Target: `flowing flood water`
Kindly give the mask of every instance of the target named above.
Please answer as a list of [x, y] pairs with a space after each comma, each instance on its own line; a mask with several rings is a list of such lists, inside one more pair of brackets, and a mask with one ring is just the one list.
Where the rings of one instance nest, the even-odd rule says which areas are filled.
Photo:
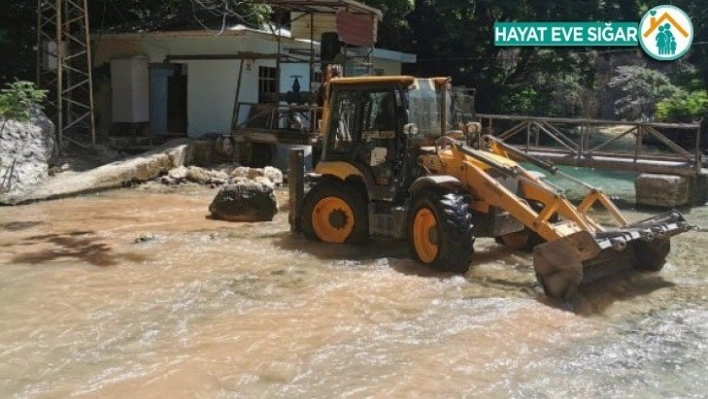
[[[535, 285], [530, 256], [500, 248], [491, 240], [479, 238], [474, 262], [466, 276], [436, 273], [407, 259], [404, 244], [377, 241], [363, 248], [311, 243], [288, 232], [287, 213], [282, 210], [273, 222], [254, 224], [207, 220], [207, 208], [216, 191], [202, 188], [157, 189], [153, 187], [121, 190], [101, 194], [0, 209], [0, 397], [203, 397], [208, 398], [251, 397], [610, 397], [704, 397], [708, 391], [707, 233], [694, 231], [675, 237], [668, 264], [660, 274], [619, 276], [584, 289], [585, 301], [555, 305]], [[708, 209], [704, 207], [684, 212], [693, 224], [708, 224]], [[626, 211], [633, 221], [647, 214]]]

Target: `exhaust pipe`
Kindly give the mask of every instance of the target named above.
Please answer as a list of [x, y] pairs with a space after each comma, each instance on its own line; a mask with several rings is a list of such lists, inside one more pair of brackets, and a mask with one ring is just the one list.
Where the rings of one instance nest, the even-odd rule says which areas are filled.
[[304, 150], [300, 149], [291, 149], [289, 153], [288, 184], [289, 192], [289, 223], [291, 228], [291, 232], [301, 232], [301, 211], [304, 194]]

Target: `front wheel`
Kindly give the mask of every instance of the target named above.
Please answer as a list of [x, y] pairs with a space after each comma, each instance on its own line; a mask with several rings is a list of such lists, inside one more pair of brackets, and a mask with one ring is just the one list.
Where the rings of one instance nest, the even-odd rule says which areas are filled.
[[412, 256], [420, 262], [442, 271], [459, 272], [466, 272], [474, 251], [473, 246], [475, 238], [473, 232], [472, 217], [464, 196], [457, 193], [432, 191], [425, 194], [415, 202], [411, 210], [408, 226], [408, 240]]

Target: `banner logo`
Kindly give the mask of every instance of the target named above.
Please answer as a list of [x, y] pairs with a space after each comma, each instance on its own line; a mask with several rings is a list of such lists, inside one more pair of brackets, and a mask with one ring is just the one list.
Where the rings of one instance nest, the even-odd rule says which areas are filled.
[[660, 5], [647, 12], [638, 24], [634, 22], [498, 22], [494, 23], [494, 45], [499, 46], [526, 46], [541, 47], [556, 46], [575, 47], [640, 46], [649, 56], [658, 60], [675, 60], [684, 55], [690, 47], [694, 36], [693, 26], [687, 14], [678, 8], [670, 5]]
[[649, 56], [658, 60], [674, 60], [679, 58], [687, 52], [693, 40], [694, 34], [693, 27], [688, 15], [678, 8], [670, 5], [661, 5], [652, 9], [644, 15], [639, 25], [640, 34], [639, 43], [644, 50]]
[[578, 22], [496, 22], [494, 26], [495, 46], [636, 46], [639, 34], [637, 23], [616, 22], [612, 23]]

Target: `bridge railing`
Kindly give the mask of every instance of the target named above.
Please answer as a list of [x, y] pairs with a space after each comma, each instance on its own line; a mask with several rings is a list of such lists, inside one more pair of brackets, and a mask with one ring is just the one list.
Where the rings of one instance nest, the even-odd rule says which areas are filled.
[[591, 164], [594, 157], [630, 159], [635, 162], [665, 161], [678, 163], [681, 168], [692, 168], [697, 175], [702, 169], [701, 123], [622, 122], [605, 120], [518, 116], [486, 114], [476, 114], [477, 119], [482, 125], [484, 134], [492, 134], [502, 140], [527, 152], [542, 152], [561, 156], [572, 164]]

